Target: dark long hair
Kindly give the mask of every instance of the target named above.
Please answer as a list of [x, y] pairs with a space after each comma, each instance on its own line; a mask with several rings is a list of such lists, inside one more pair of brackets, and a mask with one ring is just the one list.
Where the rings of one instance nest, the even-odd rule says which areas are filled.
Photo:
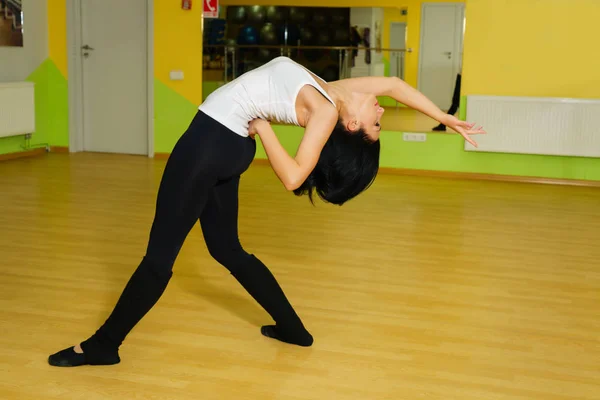
[[293, 192], [298, 196], [308, 194], [310, 201], [314, 204], [313, 194], [315, 193], [324, 201], [332, 204], [341, 205], [353, 198], [368, 188], [374, 181], [379, 169], [380, 144], [379, 140], [374, 141], [368, 137], [365, 131], [361, 129], [355, 132], [349, 132], [340, 120], [337, 124], [321, 152], [317, 165], [302, 185]]

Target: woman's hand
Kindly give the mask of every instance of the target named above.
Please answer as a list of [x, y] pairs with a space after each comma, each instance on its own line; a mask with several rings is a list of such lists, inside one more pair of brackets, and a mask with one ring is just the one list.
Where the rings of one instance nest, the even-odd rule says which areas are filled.
[[[272, 168], [287, 190], [291, 191], [300, 187], [314, 169], [318, 161], [319, 157], [339, 118], [338, 111], [333, 107], [323, 106], [316, 109], [311, 115], [306, 125], [302, 140], [294, 157], [290, 156], [287, 150], [282, 146], [269, 121], [255, 119], [249, 122], [249, 134], [254, 135], [258, 134], [262, 145]], [[323, 104], [327, 105], [327, 100], [321, 95]]]
[[270, 122], [259, 118], [256, 118], [249, 123], [249, 128], [248, 133], [250, 137], [254, 139], [254, 137], [257, 133], [260, 137], [261, 130], [263, 133], [266, 126], [270, 126]]
[[482, 134], [487, 134], [481, 127], [474, 129], [475, 125], [474, 123], [469, 123], [465, 121], [462, 121], [455, 117], [451, 115], [446, 114], [439, 122], [448, 127], [452, 129], [458, 133], [470, 143], [474, 146], [478, 147], [475, 141], [469, 137], [469, 135]]

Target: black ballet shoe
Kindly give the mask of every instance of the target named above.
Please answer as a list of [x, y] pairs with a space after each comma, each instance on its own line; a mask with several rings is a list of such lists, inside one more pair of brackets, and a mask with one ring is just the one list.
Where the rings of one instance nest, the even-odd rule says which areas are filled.
[[441, 124], [437, 126], [432, 129], [432, 131], [446, 131], [446, 126], [442, 124]]
[[89, 357], [84, 353], [78, 353], [74, 351], [74, 347], [70, 347], [49, 356], [48, 363], [53, 366], [62, 367], [73, 367], [87, 365], [114, 365], [120, 363], [120, 358], [118, 353], [108, 353], [101, 356]]
[[264, 336], [278, 340], [289, 344], [293, 344], [304, 347], [311, 347], [314, 341], [312, 335], [306, 331], [302, 332], [301, 334], [293, 335], [283, 334], [277, 326], [273, 325], [270, 325], [261, 327], [261, 332]]

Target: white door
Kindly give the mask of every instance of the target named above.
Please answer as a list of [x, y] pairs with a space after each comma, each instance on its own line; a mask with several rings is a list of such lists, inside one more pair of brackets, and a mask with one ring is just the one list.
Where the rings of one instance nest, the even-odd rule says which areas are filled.
[[424, 3], [422, 8], [420, 61], [418, 81], [418, 89], [434, 102], [441, 109], [446, 110], [450, 107], [457, 75], [460, 71], [462, 54], [463, 31], [464, 21], [464, 3]]
[[148, 155], [148, 57], [147, 0], [81, 0], [82, 55], [83, 129], [83, 151]]
[[[392, 22], [390, 25], [390, 48], [395, 49], [405, 49], [406, 41], [406, 23]], [[405, 62], [405, 54], [401, 52], [392, 52], [390, 55], [390, 76], [397, 76], [404, 80]]]

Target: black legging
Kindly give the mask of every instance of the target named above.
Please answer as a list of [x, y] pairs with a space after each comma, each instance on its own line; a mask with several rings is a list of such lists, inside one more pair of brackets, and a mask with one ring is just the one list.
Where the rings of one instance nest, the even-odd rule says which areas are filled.
[[458, 109], [460, 104], [461, 82], [461, 76], [460, 72], [457, 76], [454, 89], [451, 106], [447, 113], [447, 114], [452, 115], [454, 115]]
[[[447, 114], [452, 115], [456, 113], [458, 109], [460, 104], [461, 82], [461, 76], [460, 72], [457, 76], [455, 83], [454, 91], [453, 93], [451, 106], [447, 113]], [[441, 123], [432, 129], [435, 131], [446, 131], [446, 126]]]
[[199, 111], [188, 129], [177, 143], [167, 163], [158, 192], [155, 215], [145, 256], [127, 284], [110, 316], [92, 337], [82, 343], [82, 349], [90, 361], [102, 362], [104, 356], [116, 352], [127, 335], [160, 298], [170, 280], [174, 263], [188, 233], [199, 219], [208, 250], [212, 257], [226, 268], [250, 294], [274, 319], [278, 333], [287, 341], [305, 345], [312, 344], [312, 337], [306, 330], [269, 269], [257, 258], [243, 249], [238, 239], [238, 188], [240, 176], [249, 166], [255, 154], [256, 144], [252, 138], [239, 136], [203, 113]]

